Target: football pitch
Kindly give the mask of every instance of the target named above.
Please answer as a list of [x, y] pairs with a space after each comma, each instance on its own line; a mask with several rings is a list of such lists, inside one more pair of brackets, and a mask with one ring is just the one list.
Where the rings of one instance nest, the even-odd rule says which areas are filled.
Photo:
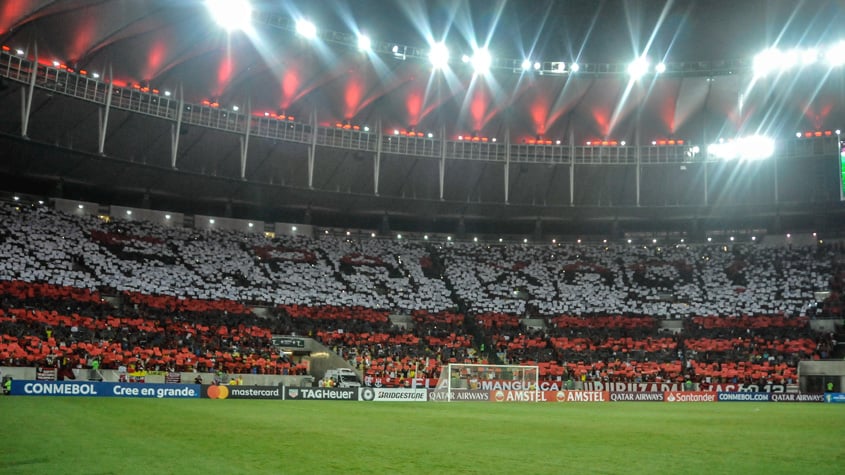
[[158, 474], [173, 473], [232, 474], [415, 473], [426, 474], [479, 473], [553, 474], [558, 473], [636, 473], [659, 474], [840, 473], [845, 464], [845, 405], [772, 403], [605, 403], [601, 404], [485, 403], [396, 403], [230, 400], [168, 400], [17, 396], [0, 398], [0, 473], [29, 474]]

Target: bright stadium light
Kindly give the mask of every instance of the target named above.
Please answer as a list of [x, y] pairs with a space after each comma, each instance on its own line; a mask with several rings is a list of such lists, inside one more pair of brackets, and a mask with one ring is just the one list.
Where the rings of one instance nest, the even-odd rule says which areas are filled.
[[478, 48], [474, 53], [471, 59], [471, 63], [473, 67], [476, 74], [483, 74], [489, 71], [492, 64], [492, 56], [487, 48]]
[[756, 55], [753, 60], [752, 67], [755, 77], [764, 77], [773, 71], [781, 65], [782, 53], [778, 50], [774, 48], [770, 48]]
[[570, 66], [570, 71], [574, 73], [574, 72], [578, 72], [580, 69], [580, 65], [577, 63], [572, 63]]
[[530, 60], [528, 59], [526, 59], [522, 61], [521, 66], [522, 70], [525, 71], [529, 70], [531, 68], [532, 64]]
[[773, 140], [763, 136], [756, 135], [740, 138], [734, 141], [722, 142], [709, 145], [706, 152], [712, 157], [727, 160], [739, 159], [740, 160], [759, 160], [771, 157], [774, 153], [775, 149], [775, 145]]
[[659, 74], [661, 74], [665, 72], [666, 71], [666, 67], [665, 63], [661, 62], [662, 63], [658, 63], [655, 67], [655, 72]]
[[431, 46], [429, 54], [429, 60], [435, 69], [439, 69], [443, 68], [448, 64], [449, 60], [449, 51], [444, 43], [436, 43]]
[[365, 35], [359, 35], [358, 38], [358, 46], [359, 50], [365, 51], [369, 51], [371, 49], [372, 45], [370, 38]]
[[834, 67], [838, 66], [842, 66], [845, 62], [845, 41], [841, 41], [831, 46], [826, 52], [825, 58], [829, 65]]
[[307, 39], [312, 39], [316, 38], [317, 34], [317, 30], [315, 25], [311, 22], [305, 19], [301, 19], [296, 21], [295, 29], [298, 34]]
[[647, 59], [643, 57], [640, 57], [631, 62], [628, 67], [628, 72], [632, 79], [636, 80], [640, 78], [645, 75], [648, 71], [649, 64]]
[[780, 68], [787, 69], [792, 68], [798, 66], [801, 62], [801, 51], [795, 49], [791, 49], [781, 54]]
[[247, 0], [207, 0], [206, 5], [212, 17], [216, 23], [228, 31], [236, 31], [248, 29], [251, 23], [252, 12], [252, 8], [250, 4]]
[[819, 51], [813, 47], [809, 49], [805, 50], [800, 53], [801, 61], [802, 65], [810, 65], [814, 64], [818, 61], [819, 57]]

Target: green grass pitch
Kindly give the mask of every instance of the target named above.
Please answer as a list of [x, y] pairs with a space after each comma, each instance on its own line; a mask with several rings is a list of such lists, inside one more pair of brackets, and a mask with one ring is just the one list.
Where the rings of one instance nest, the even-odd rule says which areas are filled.
[[418, 473], [422, 474], [493, 473], [545, 474], [569, 473], [720, 474], [732, 473], [839, 474], [845, 466], [845, 405], [770, 403], [612, 403], [598, 404], [490, 403], [389, 403], [233, 400], [167, 400], [0, 396], [0, 473], [19, 474], [229, 474]]

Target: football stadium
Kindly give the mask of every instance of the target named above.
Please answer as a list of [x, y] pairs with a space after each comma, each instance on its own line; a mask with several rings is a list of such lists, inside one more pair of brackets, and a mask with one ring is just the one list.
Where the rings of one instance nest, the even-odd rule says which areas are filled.
[[845, 35], [845, 3], [834, 0], [6, 0], [0, 11], [0, 473], [836, 473], [845, 463]]

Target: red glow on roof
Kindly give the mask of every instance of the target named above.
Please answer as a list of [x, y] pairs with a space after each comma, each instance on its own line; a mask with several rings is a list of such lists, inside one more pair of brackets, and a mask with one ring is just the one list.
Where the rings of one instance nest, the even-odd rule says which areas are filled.
[[411, 91], [405, 102], [406, 108], [408, 115], [409, 125], [415, 126], [419, 124], [421, 117], [422, 106], [423, 102], [422, 97], [422, 93], [418, 91]]
[[298, 74], [295, 70], [291, 69], [284, 73], [281, 84], [282, 100], [281, 104], [282, 108], [286, 108], [291, 105], [296, 97], [298, 90], [300, 86], [301, 80]]
[[6, 33], [12, 26], [15, 22], [20, 20], [24, 13], [29, 8], [33, 8], [33, 6], [27, 2], [20, 0], [15, 1], [9, 1], [5, 2], [0, 11], [0, 33]]
[[484, 128], [485, 122], [485, 117], [490, 101], [484, 89], [479, 88], [472, 97], [470, 104], [470, 112], [471, 124], [474, 130], [480, 130]]
[[536, 133], [541, 135], [546, 133], [546, 122], [549, 111], [549, 103], [544, 97], [539, 97], [530, 105], [530, 115], [535, 128]]
[[232, 56], [230, 54], [226, 54], [225, 56], [220, 62], [217, 68], [217, 80], [216, 89], [214, 92], [215, 95], [221, 95], [230, 81], [232, 76], [232, 72], [234, 68]]
[[344, 107], [345, 105], [344, 113], [345, 117], [354, 117], [357, 113], [360, 107], [363, 96], [363, 92], [364, 86], [361, 79], [357, 77], [352, 77], [347, 84], [344, 91]]
[[94, 15], [85, 15], [82, 23], [75, 28], [71, 48], [67, 53], [71, 59], [81, 58], [91, 47], [95, 40], [99, 23], [99, 19]]
[[162, 66], [167, 55], [167, 46], [165, 40], [157, 40], [151, 46], [147, 54], [143, 72], [144, 78], [147, 79], [157, 76]]
[[599, 132], [603, 135], [608, 135], [610, 126], [610, 115], [609, 111], [603, 109], [595, 108], [591, 110], [591, 114], [596, 124], [599, 128]]

